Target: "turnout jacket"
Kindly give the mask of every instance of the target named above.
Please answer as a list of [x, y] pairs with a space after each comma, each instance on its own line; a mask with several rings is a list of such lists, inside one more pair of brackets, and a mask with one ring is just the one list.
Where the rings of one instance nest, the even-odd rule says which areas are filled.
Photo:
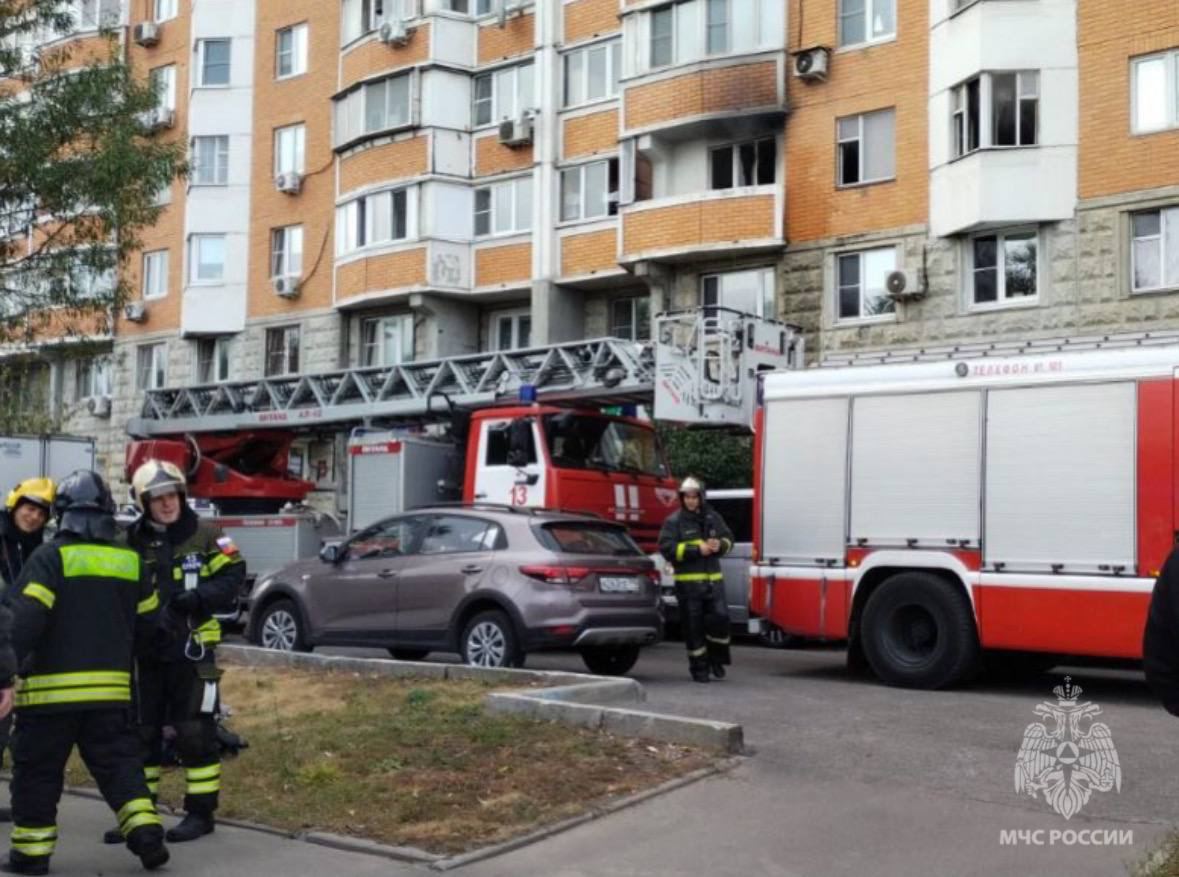
[[1143, 646], [1143, 663], [1147, 682], [1168, 712], [1179, 717], [1179, 548], [1172, 551], [1155, 583], [1146, 623]]
[[[723, 581], [719, 558], [731, 550], [733, 542], [732, 533], [719, 514], [702, 501], [698, 512], [690, 512], [683, 506], [665, 520], [659, 535], [658, 546], [661, 555], [673, 565], [675, 582], [700, 581]], [[700, 546], [711, 537], [720, 540], [720, 551], [707, 556], [700, 554]]]
[[22, 568], [32, 554], [43, 542], [43, 530], [33, 534], [26, 534], [17, 527], [12, 519], [11, 511], [0, 510], [0, 582], [7, 587], [11, 587], [19, 576]]
[[[186, 576], [195, 576], [197, 598], [195, 610], [186, 614], [185, 623], [195, 637], [207, 650], [221, 641], [221, 626], [212, 615], [233, 611], [245, 581], [246, 565], [233, 541], [218, 528], [200, 519], [185, 505], [178, 521], [164, 529], [155, 525], [144, 515], [128, 528], [127, 544], [141, 555], [159, 594], [162, 611], [169, 614], [171, 601], [186, 589]], [[184, 661], [189, 632], [185, 630], [181, 635], [161, 639], [154, 656], [159, 661]]]
[[136, 648], [154, 639], [160, 599], [135, 552], [119, 545], [84, 540], [67, 531], [35, 551], [6, 599], [13, 609], [13, 644], [22, 680], [15, 695], [17, 710], [64, 711], [128, 706], [131, 698], [131, 667]]

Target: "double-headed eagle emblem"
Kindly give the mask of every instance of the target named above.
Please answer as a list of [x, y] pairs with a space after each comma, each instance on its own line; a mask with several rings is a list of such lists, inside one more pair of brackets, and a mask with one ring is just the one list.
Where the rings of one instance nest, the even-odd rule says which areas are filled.
[[1030, 723], [1025, 730], [1014, 771], [1015, 792], [1037, 798], [1042, 793], [1045, 801], [1067, 820], [1080, 811], [1095, 791], [1106, 792], [1115, 789], [1120, 793], [1122, 774], [1119, 760], [1108, 725], [1094, 720], [1103, 710], [1091, 702], [1077, 703], [1083, 689], [1066, 676], [1063, 684], [1053, 688], [1059, 703], [1042, 702], [1034, 708], [1035, 714], [1045, 721]]

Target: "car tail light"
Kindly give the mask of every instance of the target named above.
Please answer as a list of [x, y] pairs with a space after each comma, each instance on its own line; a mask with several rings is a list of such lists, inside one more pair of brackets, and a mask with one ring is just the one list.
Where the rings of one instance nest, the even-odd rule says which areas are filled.
[[658, 568], [647, 569], [645, 574], [653, 585], [658, 588], [662, 583], [662, 573]]
[[588, 567], [564, 566], [556, 565], [532, 565], [520, 567], [520, 572], [529, 577], [547, 584], [560, 586], [579, 587], [589, 575], [591, 571]]

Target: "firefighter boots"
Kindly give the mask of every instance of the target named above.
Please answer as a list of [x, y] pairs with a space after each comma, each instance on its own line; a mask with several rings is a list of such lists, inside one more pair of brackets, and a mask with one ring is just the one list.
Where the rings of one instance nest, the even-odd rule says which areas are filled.
[[215, 828], [215, 823], [212, 816], [189, 812], [184, 817], [178, 825], [166, 832], [166, 839], [171, 842], [185, 842], [195, 840], [205, 835], [213, 833]]

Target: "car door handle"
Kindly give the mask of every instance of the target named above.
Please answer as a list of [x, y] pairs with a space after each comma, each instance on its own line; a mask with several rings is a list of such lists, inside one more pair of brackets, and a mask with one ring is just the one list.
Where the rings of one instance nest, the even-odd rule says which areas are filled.
[[378, 572], [378, 577], [382, 578], [387, 579], [395, 578], [398, 574], [397, 570], [391, 569], [385, 569]]
[[476, 499], [486, 499], [488, 494], [484, 493], [478, 493], [474, 495], [475, 500]]
[[471, 564], [461, 568], [461, 572], [464, 574], [471, 575], [479, 573], [483, 571], [483, 567], [475, 564]]

